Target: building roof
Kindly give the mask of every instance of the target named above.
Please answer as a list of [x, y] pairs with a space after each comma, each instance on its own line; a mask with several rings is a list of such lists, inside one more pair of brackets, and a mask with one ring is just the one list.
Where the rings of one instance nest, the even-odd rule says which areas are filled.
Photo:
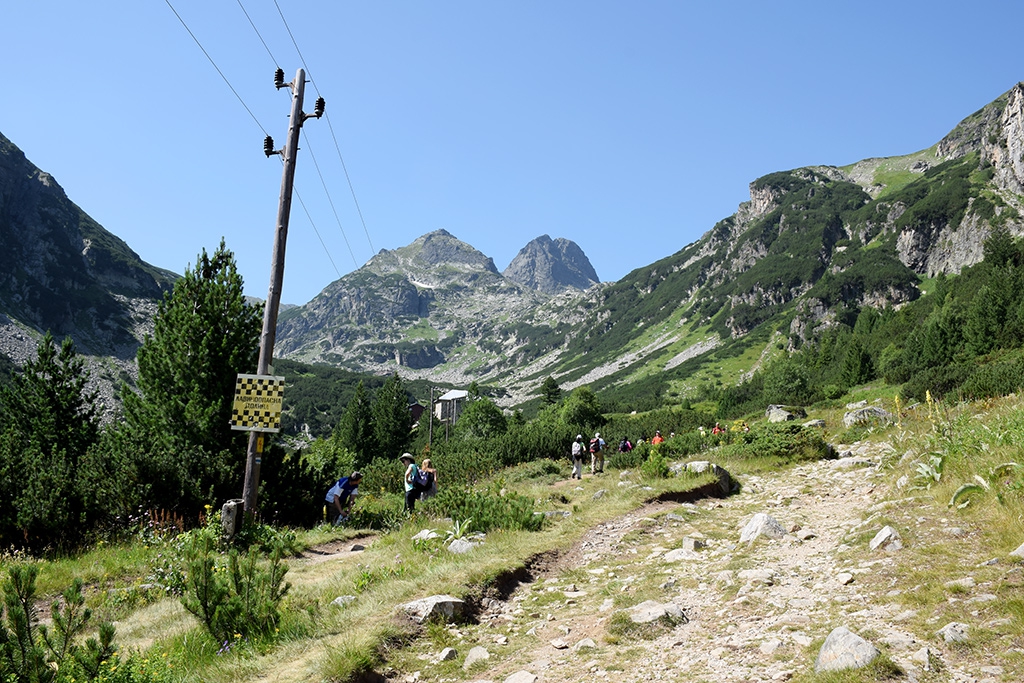
[[442, 401], [446, 401], [459, 400], [467, 398], [469, 394], [469, 392], [465, 390], [451, 390], [439, 397], [437, 400]]

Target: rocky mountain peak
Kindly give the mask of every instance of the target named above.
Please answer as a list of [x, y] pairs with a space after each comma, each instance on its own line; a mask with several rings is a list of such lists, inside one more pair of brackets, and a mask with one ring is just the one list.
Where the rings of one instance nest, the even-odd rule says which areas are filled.
[[526, 287], [550, 294], [556, 294], [570, 288], [584, 290], [599, 282], [596, 272], [582, 249], [573, 241], [562, 238], [552, 239], [546, 234], [533, 240], [522, 248], [502, 274], [507, 278]]
[[488, 273], [497, 275], [498, 271], [492, 259], [468, 244], [458, 239], [446, 230], [440, 229], [421, 236], [408, 245], [392, 250], [382, 250], [367, 263], [365, 268], [380, 275], [399, 273], [420, 281], [427, 282], [436, 277], [439, 268], [467, 274], [474, 273]]

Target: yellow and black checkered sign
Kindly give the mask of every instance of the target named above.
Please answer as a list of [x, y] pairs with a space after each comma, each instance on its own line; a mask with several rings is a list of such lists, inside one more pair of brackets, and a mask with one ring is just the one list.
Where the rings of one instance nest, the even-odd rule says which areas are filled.
[[278, 432], [280, 427], [285, 377], [239, 374], [237, 378], [231, 419], [230, 424], [232, 429], [239, 430], [270, 432]]

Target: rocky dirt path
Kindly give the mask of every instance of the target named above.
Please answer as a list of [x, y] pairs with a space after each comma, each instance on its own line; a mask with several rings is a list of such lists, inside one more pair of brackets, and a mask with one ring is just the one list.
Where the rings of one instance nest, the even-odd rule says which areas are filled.
[[[889, 444], [860, 444], [844, 459], [803, 464], [787, 470], [742, 478], [743, 492], [724, 500], [707, 500], [695, 504], [655, 503], [592, 530], [574, 547], [540, 570], [535, 582], [521, 586], [507, 601], [487, 600], [478, 624], [455, 629], [462, 655], [476, 645], [489, 657], [468, 669], [471, 680], [555, 683], [593, 679], [621, 681], [783, 681], [812, 669], [821, 643], [831, 630], [842, 625], [872, 642], [904, 672], [903, 680], [972, 683], [1024, 680], [1024, 652], [1007, 620], [991, 619], [986, 609], [1000, 587], [1020, 584], [1020, 566], [987, 559], [977, 530], [952, 526], [930, 499], [887, 490], [892, 475], [876, 467]], [[943, 576], [944, 585], [932, 586], [909, 550], [872, 550], [868, 543], [885, 523], [903, 530], [907, 545], [953, 542], [963, 556], [962, 576]], [[624, 609], [645, 600], [678, 606], [688, 620], [673, 627], [658, 626], [645, 637], [622, 632]], [[773, 516], [788, 533], [782, 539], [740, 543], [740, 528], [757, 511]], [[987, 635], [976, 645], [948, 643], [935, 633], [952, 619], [951, 614]], [[947, 591], [941, 609], [914, 605], [917, 591]], [[423, 670], [404, 679], [452, 681], [425, 661]]]

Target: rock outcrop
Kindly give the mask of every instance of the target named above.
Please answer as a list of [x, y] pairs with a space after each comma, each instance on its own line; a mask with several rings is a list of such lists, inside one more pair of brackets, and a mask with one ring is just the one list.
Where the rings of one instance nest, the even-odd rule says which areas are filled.
[[568, 288], [584, 290], [599, 282], [597, 274], [584, 252], [575, 242], [562, 238], [551, 239], [548, 235], [542, 235], [524, 246], [503, 272], [505, 277], [526, 287], [550, 294], [556, 294]]

